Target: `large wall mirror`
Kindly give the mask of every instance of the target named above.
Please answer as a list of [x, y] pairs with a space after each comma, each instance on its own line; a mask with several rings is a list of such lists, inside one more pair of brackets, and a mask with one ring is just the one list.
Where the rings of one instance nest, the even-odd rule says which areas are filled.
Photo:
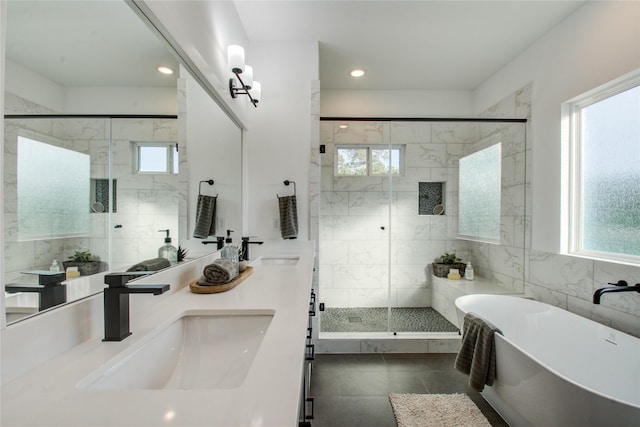
[[[216, 250], [216, 245], [204, 245], [200, 242], [215, 238], [194, 238], [199, 194], [216, 200], [215, 216], [210, 217], [209, 236], [223, 236], [226, 229], [241, 231], [241, 130], [181, 65], [177, 55], [147, 26], [125, 1], [8, 1], [7, 14], [4, 127], [4, 257], [5, 313], [8, 324], [103, 290], [100, 272], [121, 271], [157, 257], [168, 230], [174, 246], [188, 250], [186, 258], [193, 258]], [[51, 293], [60, 276], [49, 273], [55, 259], [64, 278], [63, 288]], [[77, 265], [81, 276], [67, 279], [65, 268]], [[158, 72], [159, 65], [173, 69], [173, 76]], [[89, 254], [90, 262], [74, 259]]]

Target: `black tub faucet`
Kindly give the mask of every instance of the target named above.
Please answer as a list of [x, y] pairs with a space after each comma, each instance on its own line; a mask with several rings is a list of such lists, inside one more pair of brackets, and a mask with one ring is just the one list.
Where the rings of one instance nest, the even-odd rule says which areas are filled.
[[640, 293], [640, 282], [630, 287], [627, 282], [623, 280], [620, 280], [616, 283], [609, 283], [610, 286], [603, 287], [596, 290], [593, 295], [593, 304], [600, 304], [601, 297], [603, 293], [618, 292], [636, 292]]
[[129, 294], [134, 294], [143, 293], [155, 295], [159, 295], [169, 290], [170, 286], [167, 284], [126, 285], [128, 281], [154, 273], [154, 271], [143, 271], [141, 272], [132, 272], [110, 273], [105, 275], [104, 282], [109, 286], [103, 290], [104, 298], [104, 318], [105, 336], [103, 341], [121, 341], [131, 335], [130, 326], [129, 299]]
[[262, 245], [265, 242], [261, 241], [250, 241], [250, 237], [242, 237], [242, 242], [241, 249], [240, 260], [244, 261], [248, 261], [249, 259], [249, 245], [252, 244]]

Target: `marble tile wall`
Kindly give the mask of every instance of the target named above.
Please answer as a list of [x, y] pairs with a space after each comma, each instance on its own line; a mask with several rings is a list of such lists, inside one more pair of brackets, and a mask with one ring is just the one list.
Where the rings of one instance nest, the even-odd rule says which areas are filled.
[[[88, 250], [105, 261], [109, 259], [108, 237], [114, 224], [123, 224], [122, 229], [113, 229], [112, 267], [116, 268], [157, 256], [157, 250], [163, 243], [163, 235], [156, 230], [171, 228], [174, 241], [178, 243], [178, 184], [176, 176], [160, 175], [142, 177], [132, 174], [130, 141], [177, 141], [177, 120], [150, 120], [116, 119], [111, 123], [106, 119], [48, 119], [5, 119], [4, 163], [5, 213], [5, 282], [20, 280], [20, 272], [30, 269], [47, 269], [53, 259], [65, 260], [77, 250]], [[90, 216], [91, 237], [52, 239], [25, 242], [17, 242], [17, 168], [17, 152], [16, 145], [18, 132], [26, 136], [37, 136], [53, 137], [62, 146], [91, 155], [91, 178], [109, 178], [109, 139], [113, 141], [113, 175], [117, 179], [118, 199], [117, 213], [113, 214], [111, 226], [107, 214], [95, 213]], [[7, 103], [10, 113], [55, 113], [7, 93]]]

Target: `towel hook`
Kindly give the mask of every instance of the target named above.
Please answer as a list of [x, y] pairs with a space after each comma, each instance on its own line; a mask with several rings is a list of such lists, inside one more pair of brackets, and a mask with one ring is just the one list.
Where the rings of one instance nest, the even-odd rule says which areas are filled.
[[[288, 185], [293, 184], [294, 188], [294, 192], [293, 196], [296, 196], [296, 183], [293, 181], [287, 180], [283, 181], [283, 182], [285, 186], [290, 186]], [[277, 197], [281, 197], [278, 193], [277, 196]]]
[[205, 182], [212, 186], [214, 185], [214, 180], [210, 179], [208, 180], [204, 180], [199, 182], [199, 195], [203, 194], [202, 193], [201, 189], [202, 183], [206, 183]]

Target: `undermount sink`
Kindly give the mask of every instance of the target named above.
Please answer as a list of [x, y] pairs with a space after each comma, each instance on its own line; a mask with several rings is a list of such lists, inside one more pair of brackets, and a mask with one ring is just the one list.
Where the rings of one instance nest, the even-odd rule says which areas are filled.
[[206, 389], [229, 389], [239, 387], [246, 377], [275, 313], [273, 310], [227, 312], [223, 311], [199, 311], [187, 312], [175, 321], [123, 352], [78, 383], [77, 388], [85, 389], [120, 390], [130, 389], [137, 390], [179, 389], [201, 390]]
[[274, 257], [264, 256], [257, 259], [252, 263], [255, 265], [294, 265], [298, 263], [300, 256], [280, 256]]

